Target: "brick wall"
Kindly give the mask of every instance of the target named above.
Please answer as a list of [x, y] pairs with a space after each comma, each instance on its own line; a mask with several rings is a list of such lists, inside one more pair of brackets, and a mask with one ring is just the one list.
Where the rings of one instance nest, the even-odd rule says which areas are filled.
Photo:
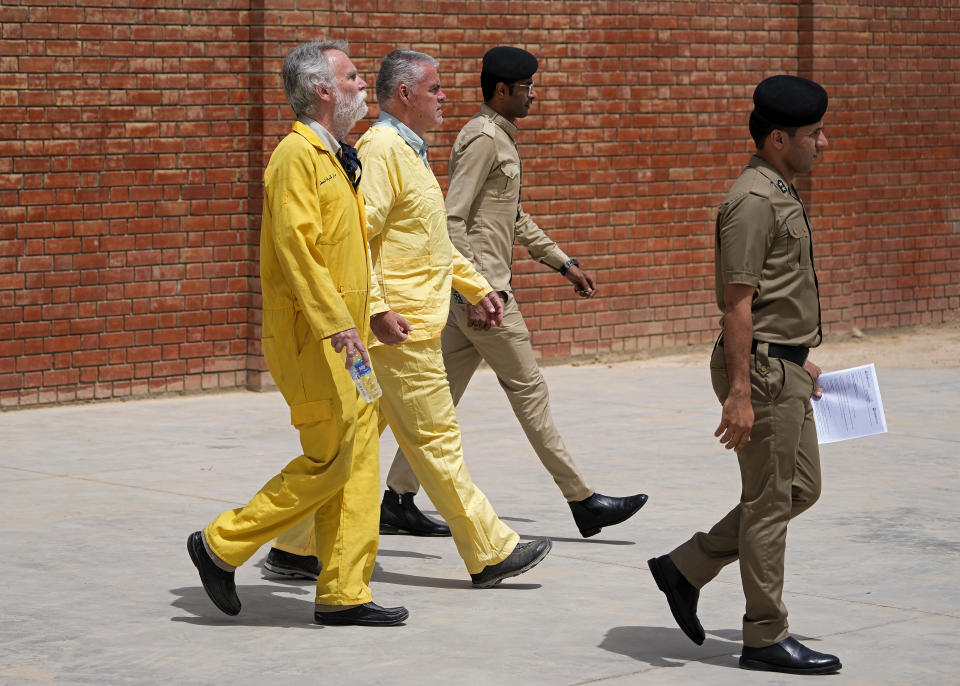
[[716, 334], [711, 237], [714, 208], [752, 149], [745, 127], [753, 84], [777, 71], [799, 73], [820, 80], [832, 94], [826, 129], [832, 147], [804, 187], [817, 237], [816, 252], [828, 332], [940, 322], [956, 318], [960, 305], [960, 60], [958, 3], [898, 2], [705, 2], [374, 0], [101, 0], [0, 2], [0, 407], [260, 385], [269, 382], [260, 356], [257, 252], [262, 168], [290, 120], [277, 75], [282, 57], [297, 42], [325, 35], [351, 41], [355, 62], [371, 84], [380, 58], [393, 47], [412, 47], [438, 56], [448, 101], [446, 122], [431, 138], [434, 167], [445, 186], [449, 147], [460, 125], [479, 107], [478, 60], [494, 44], [522, 44], [542, 58], [534, 110], [521, 124], [525, 209], [597, 278], [601, 293], [589, 302], [573, 298], [568, 282], [518, 253], [517, 290], [541, 356], [554, 359], [615, 355], [709, 341]]

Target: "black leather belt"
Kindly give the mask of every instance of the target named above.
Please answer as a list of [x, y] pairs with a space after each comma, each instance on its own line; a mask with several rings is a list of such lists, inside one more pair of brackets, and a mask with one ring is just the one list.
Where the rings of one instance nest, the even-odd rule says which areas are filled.
[[[790, 346], [773, 343], [768, 343], [768, 356], [780, 358], [790, 361], [799, 366], [803, 367], [808, 355], [809, 349], [801, 346]], [[751, 345], [751, 352], [755, 354], [758, 342], [755, 338]]]
[[[773, 343], [768, 343], [768, 356], [784, 359], [802, 367], [807, 359], [809, 351], [808, 348], [800, 346], [791, 346]], [[751, 344], [751, 354], [756, 352], [759, 341], [754, 339]], [[718, 342], [719, 347], [723, 346], [722, 337]]]

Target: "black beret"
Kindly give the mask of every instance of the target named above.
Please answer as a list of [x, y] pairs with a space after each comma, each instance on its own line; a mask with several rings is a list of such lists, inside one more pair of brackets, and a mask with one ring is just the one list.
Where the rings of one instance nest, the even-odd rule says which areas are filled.
[[538, 60], [534, 55], [523, 49], [509, 46], [500, 46], [491, 49], [484, 54], [482, 62], [482, 72], [505, 82], [513, 82], [531, 77], [538, 70]]
[[764, 79], [756, 88], [753, 95], [754, 113], [773, 125], [792, 127], [806, 126], [820, 121], [827, 109], [828, 95], [824, 88], [815, 82], [801, 77], [789, 75], [778, 75]]

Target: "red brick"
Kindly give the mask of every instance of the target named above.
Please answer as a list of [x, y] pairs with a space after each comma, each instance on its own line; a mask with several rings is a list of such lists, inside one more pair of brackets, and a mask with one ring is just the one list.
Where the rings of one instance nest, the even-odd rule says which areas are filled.
[[[828, 134], [842, 137], [801, 186], [814, 223], [828, 333], [853, 322], [862, 328], [941, 320], [957, 310], [960, 299], [960, 241], [956, 227], [957, 110], [932, 109], [930, 102], [946, 93], [958, 70], [957, 15], [922, 7], [911, 14], [883, 7], [812, 4], [808, 15], [751, 1], [730, 7], [688, 2], [594, 4], [588, 14], [559, 2], [493, 0], [477, 13], [463, 2], [402, 0], [387, 10], [373, 0], [363, 0], [340, 25], [366, 78], [389, 46], [408, 43], [439, 55], [450, 98], [446, 123], [431, 136], [439, 182], [446, 189], [446, 154], [458, 128], [478, 108], [476, 68], [487, 44], [501, 41], [503, 31], [521, 31], [542, 63], [533, 115], [521, 122], [518, 140], [524, 159], [524, 206], [601, 284], [596, 300], [571, 300], [569, 284], [516, 249], [516, 286], [541, 357], [634, 351], [711, 339], [717, 324], [712, 292], [712, 226], [715, 208], [751, 150], [743, 122], [755, 74], [782, 71], [816, 74], [832, 93]], [[0, 299], [0, 331], [25, 348], [49, 341], [55, 348], [78, 335], [85, 352], [103, 348], [119, 356], [92, 363], [120, 369], [135, 351], [159, 345], [165, 362], [190, 361], [154, 381], [148, 359], [133, 368], [136, 384], [128, 378], [78, 377], [72, 390], [37, 371], [21, 381], [30, 391], [0, 394], [4, 405], [230, 386], [248, 381], [231, 367], [235, 349], [256, 355], [260, 301], [256, 276], [262, 171], [276, 143], [289, 129], [290, 114], [274, 75], [291, 40], [312, 35], [316, 12], [329, 12], [329, 2], [275, 4], [259, 15], [232, 4], [189, 8], [10, 6], [4, 19], [0, 52], [0, 107], [14, 131], [0, 142]], [[869, 137], [846, 134], [866, 119], [883, 122], [883, 147], [872, 146]], [[254, 33], [271, 46], [262, 66], [244, 53]], [[918, 141], [925, 155], [915, 157], [917, 123], [931, 135]], [[262, 69], [269, 74], [263, 92], [249, 75]], [[861, 35], [876, 27], [868, 56]], [[3, 256], [28, 260], [5, 268]], [[369, 126], [376, 107], [349, 140]]]

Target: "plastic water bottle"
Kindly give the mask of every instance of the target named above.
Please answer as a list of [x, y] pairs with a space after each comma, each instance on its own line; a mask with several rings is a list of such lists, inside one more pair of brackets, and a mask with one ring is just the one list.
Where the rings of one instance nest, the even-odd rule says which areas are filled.
[[349, 372], [354, 382], [361, 397], [365, 402], [370, 403], [382, 396], [382, 391], [378, 382], [372, 369], [368, 364], [364, 363], [362, 356], [357, 355], [353, 360], [349, 368]]

